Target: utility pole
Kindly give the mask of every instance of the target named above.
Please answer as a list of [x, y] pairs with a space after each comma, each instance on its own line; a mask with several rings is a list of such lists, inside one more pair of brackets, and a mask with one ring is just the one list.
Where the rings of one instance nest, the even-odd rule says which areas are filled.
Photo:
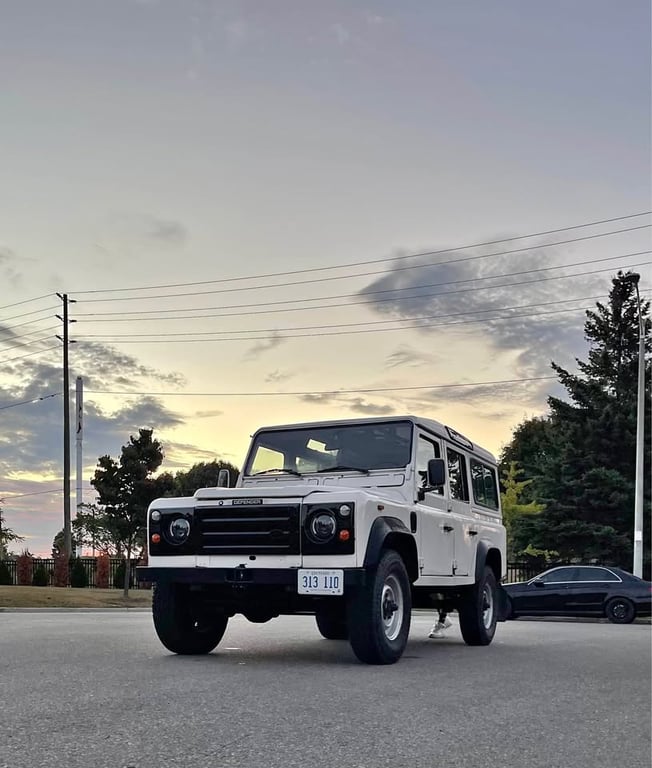
[[69, 302], [74, 304], [74, 300], [69, 300], [68, 295], [56, 293], [62, 301], [63, 308], [62, 315], [55, 316], [62, 321], [63, 327], [62, 335], [56, 335], [63, 344], [63, 447], [64, 451], [63, 462], [64, 526], [64, 548], [67, 560], [71, 557], [72, 551], [71, 511], [70, 498], [70, 414], [69, 387], [69, 357], [68, 352], [69, 344], [75, 342], [70, 340], [68, 330], [69, 324], [76, 320], [69, 320], [68, 313]]

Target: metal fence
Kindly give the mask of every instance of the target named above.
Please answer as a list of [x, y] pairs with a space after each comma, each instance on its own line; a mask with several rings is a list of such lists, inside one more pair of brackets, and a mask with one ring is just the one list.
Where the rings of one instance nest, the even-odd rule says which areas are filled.
[[[507, 567], [506, 583], [522, 581], [527, 581], [553, 565], [543, 566], [530, 562], [508, 562]], [[88, 586], [94, 588], [96, 584], [97, 566], [97, 558], [89, 557], [81, 557], [81, 561], [85, 568], [88, 579]], [[32, 574], [38, 566], [43, 566], [49, 577], [49, 584], [53, 583], [54, 566], [55, 562], [53, 558], [34, 558]], [[120, 558], [110, 558], [109, 579], [109, 588], [115, 588], [114, 579], [117, 570], [125, 561]], [[140, 583], [136, 578], [137, 561], [132, 560], [130, 586], [136, 589], [149, 588], [149, 584]], [[12, 559], [2, 561], [7, 567], [11, 576], [13, 584], [17, 584], [17, 561]], [[119, 588], [123, 588], [120, 583]]]
[[[88, 580], [88, 587], [96, 588], [97, 558], [91, 557], [82, 557], [80, 559], [85, 569]], [[49, 584], [53, 584], [53, 579], [55, 562], [54, 558], [32, 558], [32, 575], [39, 566], [43, 567], [48, 575]], [[124, 558], [110, 558], [109, 577], [109, 588], [122, 588], [122, 583], [117, 587], [114, 582], [116, 572], [120, 566], [124, 564]], [[130, 588], [149, 588], [149, 584], [140, 583], [136, 578], [136, 568], [139, 563], [133, 559], [130, 564]], [[18, 564], [16, 559], [6, 559], [2, 561], [8, 570], [14, 585], [18, 583], [17, 574]]]

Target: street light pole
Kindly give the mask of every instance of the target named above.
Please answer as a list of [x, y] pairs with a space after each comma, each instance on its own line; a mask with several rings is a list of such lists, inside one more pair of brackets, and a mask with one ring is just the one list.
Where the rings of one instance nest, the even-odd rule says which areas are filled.
[[636, 281], [633, 280], [635, 286], [638, 310], [639, 330], [638, 375], [636, 449], [635, 496], [634, 523], [633, 574], [642, 578], [643, 566], [643, 526], [644, 452], [645, 394], [645, 325], [641, 310], [641, 304], [638, 283], [641, 277], [635, 273]]
[[643, 533], [644, 447], [645, 399], [645, 324], [641, 309], [639, 286], [640, 277], [638, 273], [631, 272], [621, 276], [621, 283], [634, 285], [636, 293], [639, 333], [637, 393], [637, 413], [635, 473], [634, 537], [633, 542], [633, 567], [632, 571], [635, 576], [642, 577], [643, 565]]

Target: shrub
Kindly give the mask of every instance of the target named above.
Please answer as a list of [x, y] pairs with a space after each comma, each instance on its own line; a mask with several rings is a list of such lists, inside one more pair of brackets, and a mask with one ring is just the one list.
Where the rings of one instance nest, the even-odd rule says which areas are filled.
[[[125, 574], [126, 568], [124, 559], [122, 560], [115, 570], [113, 577], [113, 587], [117, 589], [123, 589], [124, 587]], [[129, 587], [133, 587], [133, 580], [130, 580]]]
[[67, 587], [69, 582], [69, 562], [64, 553], [58, 553], [54, 559], [54, 576], [53, 578], [54, 586], [59, 587]]
[[32, 581], [32, 585], [42, 587], [48, 586], [49, 582], [49, 574], [46, 568], [42, 563], [38, 563], [33, 573]]
[[107, 554], [100, 554], [96, 560], [96, 573], [95, 586], [99, 589], [109, 589], [110, 564], [110, 560]]
[[31, 585], [33, 572], [33, 558], [29, 552], [25, 551], [17, 559], [17, 581], [18, 585], [25, 585], [23, 586]]
[[83, 562], [80, 558], [71, 558], [70, 581], [71, 588], [84, 588], [88, 587], [88, 575]]
[[0, 561], [0, 585], [13, 585], [13, 581], [11, 573], [8, 568], [6, 564], [2, 561]]

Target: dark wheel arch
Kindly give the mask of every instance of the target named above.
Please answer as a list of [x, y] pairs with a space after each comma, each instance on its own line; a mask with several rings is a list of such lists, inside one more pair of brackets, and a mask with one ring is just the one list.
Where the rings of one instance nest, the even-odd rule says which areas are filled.
[[365, 556], [364, 568], [373, 570], [378, 566], [384, 551], [390, 549], [396, 551], [402, 558], [406, 568], [410, 582], [416, 581], [419, 575], [417, 549], [416, 541], [414, 535], [400, 519], [387, 516], [377, 518], [372, 525], [369, 535]]

